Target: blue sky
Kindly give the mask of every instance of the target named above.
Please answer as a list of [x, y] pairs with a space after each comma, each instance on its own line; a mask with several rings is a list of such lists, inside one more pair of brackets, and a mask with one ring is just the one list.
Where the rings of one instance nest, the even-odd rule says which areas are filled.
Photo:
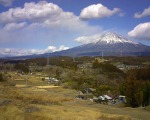
[[57, 51], [66, 49], [77, 46], [83, 44], [91, 42], [105, 32], [109, 31], [111, 32], [115, 32], [128, 38], [134, 41], [140, 42], [147, 45], [150, 45], [150, 0], [46, 0], [48, 1], [40, 0], [0, 0], [0, 57], [6, 56], [38, 54]]

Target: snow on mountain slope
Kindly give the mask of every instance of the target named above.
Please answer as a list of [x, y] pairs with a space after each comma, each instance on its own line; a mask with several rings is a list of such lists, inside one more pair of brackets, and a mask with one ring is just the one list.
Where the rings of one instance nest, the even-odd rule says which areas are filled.
[[113, 44], [122, 43], [123, 44], [128, 43], [136, 45], [140, 44], [138, 43], [137, 43], [127, 39], [127, 38], [124, 37], [112, 32], [109, 32], [104, 34], [99, 38], [98, 42], [94, 43], [97, 44], [103, 44], [101, 43], [105, 44], [103, 43], [108, 44]]
[[128, 38], [122, 37], [122, 36], [112, 32], [109, 32], [104, 34], [95, 40], [93, 40], [98, 42], [94, 42], [86, 44], [72, 48], [66, 50], [54, 52], [53, 53], [43, 54], [35, 56], [26, 56], [22, 57], [22, 59], [25, 58], [27, 59], [28, 58], [45, 57], [50, 56], [101, 56], [103, 50], [103, 55], [106, 56], [141, 56], [150, 56], [150, 46], [145, 45], [140, 43], [137, 43], [127, 39]]
[[106, 55], [116, 56], [121, 54], [122, 55], [129, 55], [127, 56], [134, 55], [149, 55], [150, 53], [150, 46], [147, 46], [143, 44], [132, 41], [122, 36], [112, 32], [109, 32], [102, 35], [96, 40], [94, 40], [98, 42], [94, 42], [86, 44], [76, 47], [69, 49], [63, 52], [66, 53], [69, 55], [73, 54], [78, 56], [79, 55], [83, 56], [84, 55], [92, 55], [92, 56], [96, 55], [100, 55], [100, 53], [102, 50], [105, 54]]

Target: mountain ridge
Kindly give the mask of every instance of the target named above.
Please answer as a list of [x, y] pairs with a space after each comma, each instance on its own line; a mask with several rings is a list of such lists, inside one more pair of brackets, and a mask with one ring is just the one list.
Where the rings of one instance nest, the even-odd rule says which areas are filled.
[[72, 56], [76, 57], [81, 56], [98, 56], [102, 55], [102, 51], [104, 56], [150, 56], [150, 46], [145, 45], [137, 42], [132, 41], [124, 37], [113, 32], [109, 32], [102, 35], [102, 36], [98, 38], [96, 42], [89, 43], [87, 44], [83, 44], [83, 45], [68, 49], [67, 50], [59, 51], [51, 53], [47, 53], [38, 55], [34, 55], [26, 56], [26, 58], [44, 57], [50, 56], [48, 57], [55, 56]]

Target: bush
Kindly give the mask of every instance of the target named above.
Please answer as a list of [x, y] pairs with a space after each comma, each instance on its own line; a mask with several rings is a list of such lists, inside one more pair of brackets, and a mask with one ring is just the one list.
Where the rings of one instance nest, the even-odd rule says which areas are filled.
[[17, 64], [13, 67], [17, 70], [20, 70], [25, 73], [28, 73], [29, 71], [29, 70], [28, 66], [27, 66], [23, 64]]
[[5, 81], [4, 77], [2, 73], [0, 73], [0, 82], [4, 82]]

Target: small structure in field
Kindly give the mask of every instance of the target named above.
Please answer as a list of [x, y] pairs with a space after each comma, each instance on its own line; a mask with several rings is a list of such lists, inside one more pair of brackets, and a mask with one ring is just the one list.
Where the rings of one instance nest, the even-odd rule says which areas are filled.
[[104, 97], [108, 100], [112, 100], [112, 98], [110, 96], [106, 95], [102, 96]]
[[47, 81], [47, 83], [58, 83], [60, 81], [58, 79], [50, 77], [46, 77], [43, 79]]
[[118, 98], [118, 102], [125, 103], [126, 103], [126, 97], [122, 95], [119, 95]]
[[101, 103], [109, 105], [108, 104], [108, 102], [111, 102], [112, 98], [111, 97], [107, 95], [102, 95], [104, 96], [94, 97], [93, 98], [93, 102], [100, 103], [101, 105]]

